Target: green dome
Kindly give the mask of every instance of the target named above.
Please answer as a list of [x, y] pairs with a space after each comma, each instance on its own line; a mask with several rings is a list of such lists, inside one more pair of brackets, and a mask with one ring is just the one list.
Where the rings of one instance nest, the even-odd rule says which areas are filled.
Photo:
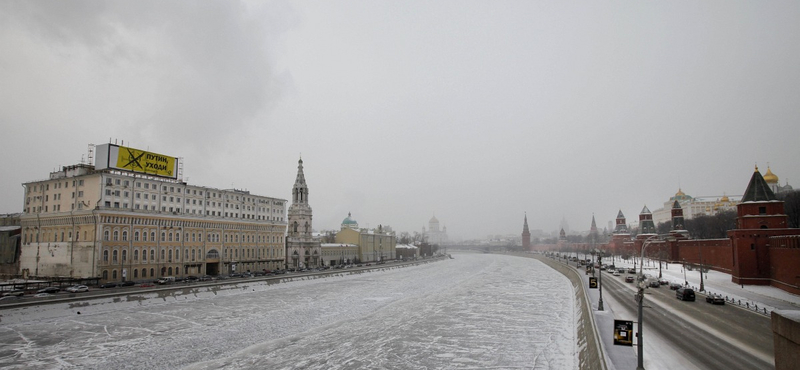
[[342, 221], [342, 225], [357, 225], [357, 222], [351, 218], [351, 214], [349, 213], [348, 212], [348, 217], [346, 218]]

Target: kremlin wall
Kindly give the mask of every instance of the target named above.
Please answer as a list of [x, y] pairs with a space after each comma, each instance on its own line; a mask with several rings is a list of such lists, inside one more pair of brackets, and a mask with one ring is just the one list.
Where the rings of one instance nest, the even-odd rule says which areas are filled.
[[[557, 245], [532, 245], [531, 250], [552, 250], [575, 251], [589, 253], [594, 249], [599, 249], [608, 255], [639, 256], [644, 248], [646, 257], [672, 263], [683, 263], [716, 270], [730, 274], [733, 283], [747, 285], [770, 285], [794, 294], [800, 294], [800, 229], [789, 227], [783, 201], [778, 200], [774, 193], [775, 185], [770, 185], [756, 168], [741, 200], [736, 206], [736, 228], [727, 232], [728, 237], [723, 239], [691, 239], [684, 227], [683, 211], [679, 202], [675, 199], [671, 212], [672, 230], [666, 235], [658, 235], [649, 210], [645, 207], [639, 215], [640, 234], [632, 237], [627, 228], [624, 215], [620, 211], [617, 217], [615, 230], [608, 242], [593, 246], [589, 243], [568, 243], [563, 233]], [[768, 170], [769, 181], [777, 183], [777, 178]], [[593, 216], [591, 234], [598, 235]]]

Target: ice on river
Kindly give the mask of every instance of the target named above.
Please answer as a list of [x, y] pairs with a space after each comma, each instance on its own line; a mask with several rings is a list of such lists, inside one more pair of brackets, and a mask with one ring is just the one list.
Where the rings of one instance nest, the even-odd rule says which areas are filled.
[[501, 255], [462, 253], [451, 259], [409, 267], [268, 285], [262, 283], [258, 289], [242, 289], [235, 294], [209, 295], [185, 301], [152, 299], [148, 304], [122, 305], [79, 315], [67, 309], [62, 315], [37, 320], [36, 316], [0, 327], [0, 367], [11, 369], [47, 368], [143, 369], [463, 369], [511, 368], [526, 369], [571, 369], [576, 367], [573, 288], [566, 278], [534, 259]]

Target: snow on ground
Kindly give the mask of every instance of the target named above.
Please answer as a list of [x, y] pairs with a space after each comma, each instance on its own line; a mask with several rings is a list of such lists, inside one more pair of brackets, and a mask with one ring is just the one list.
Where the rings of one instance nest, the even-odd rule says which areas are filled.
[[257, 289], [241, 289], [240, 294], [201, 295], [184, 301], [156, 299], [141, 305], [112, 305], [77, 315], [74, 309], [64, 309], [61, 315], [21, 315], [3, 311], [19, 321], [0, 326], [0, 367], [11, 369], [107, 368], [122, 369], [146, 368], [151, 369], [346, 369], [369, 368], [414, 369], [471, 369], [504, 368], [564, 369], [575, 368], [575, 305], [572, 287], [566, 278], [536, 260], [499, 255], [462, 253], [452, 259], [405, 268], [262, 286]]

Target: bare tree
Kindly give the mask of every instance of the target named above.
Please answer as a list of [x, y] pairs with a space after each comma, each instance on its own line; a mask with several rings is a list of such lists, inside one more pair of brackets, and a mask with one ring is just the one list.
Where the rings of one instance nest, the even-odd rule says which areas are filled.
[[800, 227], [800, 190], [796, 190], [789, 192], [780, 194], [778, 197], [784, 201], [784, 209], [788, 219], [788, 226], [792, 228], [796, 228]]

